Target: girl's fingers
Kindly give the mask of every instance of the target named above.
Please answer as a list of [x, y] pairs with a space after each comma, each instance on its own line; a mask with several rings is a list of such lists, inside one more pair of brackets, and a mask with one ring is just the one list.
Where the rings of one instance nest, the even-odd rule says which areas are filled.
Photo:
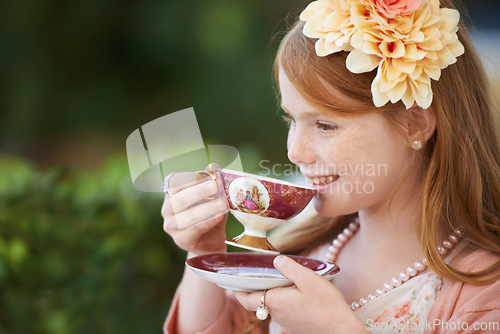
[[166, 192], [170, 195], [177, 193], [185, 189], [198, 184], [211, 180], [209, 173], [204, 171], [198, 172], [177, 172], [169, 174], [165, 179], [165, 188]]
[[169, 219], [167, 218], [174, 214], [173, 213], [172, 208], [170, 203], [170, 199], [168, 194], [165, 194], [164, 201], [161, 210], [161, 214], [164, 219]]
[[275, 258], [273, 263], [275, 267], [282, 275], [290, 280], [300, 289], [304, 287], [309, 287], [310, 283], [321, 277], [310, 269], [300, 264], [294, 260], [286, 256], [280, 255]]
[[197, 227], [203, 229], [203, 226], [197, 226], [224, 214], [228, 212], [228, 206], [226, 202], [223, 198], [216, 198], [216, 199], [205, 202], [187, 209], [174, 215], [173, 217], [176, 222], [177, 228], [181, 230], [190, 227]]
[[286, 291], [287, 288], [274, 288], [269, 290], [263, 291], [257, 291], [252, 293], [240, 291], [233, 291], [235, 297], [238, 301], [246, 310], [251, 311], [256, 311], [258, 307], [260, 307], [262, 303], [262, 298], [264, 293], [264, 306], [268, 308], [272, 314], [272, 310], [273, 300], [276, 304], [277, 301], [273, 299], [279, 299], [278, 300], [282, 299], [279, 295]]
[[173, 213], [168, 196], [166, 197], [161, 210], [164, 221], [163, 228], [165, 232], [169, 233], [190, 227], [194, 230], [206, 230], [211, 228], [211, 224], [201, 224], [208, 220], [212, 220], [216, 218], [224, 215], [228, 212], [228, 208], [226, 202], [220, 198], [204, 203], [199, 206], [191, 208], [182, 213], [176, 214]]
[[[259, 306], [261, 306], [261, 302], [263, 293], [263, 291], [259, 291], [251, 293], [247, 292], [239, 291], [233, 291], [234, 295], [240, 304], [248, 311], [256, 311]], [[268, 297], [269, 291], [266, 291], [265, 296], [265, 306], [268, 307]]]
[[169, 196], [169, 200], [172, 211], [175, 214], [179, 214], [181, 213], [195, 204], [208, 198], [219, 195], [219, 191], [216, 182], [212, 180], [210, 180], [202, 183], [191, 186]]

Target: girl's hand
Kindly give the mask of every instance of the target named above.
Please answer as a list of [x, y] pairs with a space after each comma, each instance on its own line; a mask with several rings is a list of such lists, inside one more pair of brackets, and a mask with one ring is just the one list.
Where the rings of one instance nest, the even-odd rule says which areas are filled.
[[[282, 330], [288, 334], [299, 333], [331, 334], [338, 333], [369, 333], [364, 325], [352, 311], [339, 290], [329, 281], [291, 259], [284, 256], [279, 256], [274, 259], [274, 264], [281, 274], [291, 280], [296, 286], [275, 288], [265, 292], [265, 305], [276, 322], [281, 325]], [[239, 302], [249, 311], [255, 311], [261, 304], [262, 292], [248, 293], [235, 291], [234, 293]]]
[[[225, 200], [220, 194], [216, 182], [207, 176], [201, 178], [200, 173], [192, 172], [184, 172], [181, 176], [183, 185], [171, 186], [165, 197], [161, 212], [164, 219], [164, 229], [173, 239], [176, 244], [181, 248], [196, 255], [213, 252], [223, 252], [227, 249], [224, 242], [226, 237], [225, 232], [225, 223], [227, 219], [228, 206]], [[215, 168], [213, 165], [208, 165], [207, 170]]]

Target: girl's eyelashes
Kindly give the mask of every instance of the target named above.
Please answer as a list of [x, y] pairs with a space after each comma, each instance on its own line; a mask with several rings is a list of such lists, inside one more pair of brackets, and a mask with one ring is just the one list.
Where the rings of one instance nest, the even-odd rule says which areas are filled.
[[329, 132], [333, 131], [337, 129], [337, 126], [333, 124], [321, 121], [317, 121], [316, 126], [319, 129], [324, 132]]
[[283, 120], [289, 127], [294, 124], [295, 121], [294, 120], [290, 115], [286, 114], [287, 115], [282, 115], [282, 118]]
[[[335, 125], [334, 124], [322, 121], [316, 121], [316, 128], [323, 132], [329, 133], [337, 129], [339, 127]], [[288, 114], [284, 114], [286, 115], [282, 115], [282, 118], [286, 124], [290, 127], [295, 125], [295, 120]]]

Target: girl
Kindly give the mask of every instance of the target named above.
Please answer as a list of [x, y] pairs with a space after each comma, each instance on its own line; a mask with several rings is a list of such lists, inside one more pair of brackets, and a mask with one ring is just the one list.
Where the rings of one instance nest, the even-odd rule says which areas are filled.
[[[331, 283], [283, 255], [276, 257], [274, 265], [294, 286], [253, 293], [227, 292], [187, 270], [178, 289], [164, 329], [165, 333], [347, 333], [386, 332], [416, 333], [499, 332], [500, 306], [500, 153], [487, 81], [465, 29], [458, 19], [458, 14], [449, 0], [380, 1], [376, 0], [320, 0], [310, 4], [281, 43], [275, 62], [275, 72], [286, 120], [290, 125], [287, 145], [289, 159], [296, 164], [317, 190], [314, 205], [319, 216], [297, 224], [289, 224], [275, 234], [273, 242], [283, 253], [304, 255], [337, 263], [341, 269]], [[166, 197], [162, 210], [165, 230], [190, 257], [211, 252], [224, 252], [226, 205], [221, 198], [193, 206], [197, 201], [217, 193], [215, 182], [208, 180]], [[271, 315], [270, 321], [258, 321], [254, 311], [264, 305]], [[174, 216], [171, 204], [182, 205], [186, 210]], [[363, 173], [367, 165], [380, 167], [377, 173]]]

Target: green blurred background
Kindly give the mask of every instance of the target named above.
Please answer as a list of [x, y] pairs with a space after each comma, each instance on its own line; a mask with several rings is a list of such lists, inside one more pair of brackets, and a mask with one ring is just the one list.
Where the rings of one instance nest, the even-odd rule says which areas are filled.
[[[246, 171], [258, 171], [258, 162], [263, 159], [282, 164], [287, 163], [285, 146], [286, 128], [279, 117], [272, 77], [272, 59], [279, 40], [287, 24], [309, 2], [294, 0], [214, 0], [210, 1], [104, 0], [17, 0], [0, 2], [0, 333], [159, 333], [184, 267], [184, 255], [162, 230], [161, 195], [137, 192], [132, 186], [126, 158], [125, 141], [129, 134], [142, 125], [166, 114], [189, 107], [194, 107], [205, 143], [231, 145], [238, 148]], [[499, 5], [494, 1], [468, 1], [467, 5], [481, 36], [498, 36], [496, 17], [500, 14]], [[232, 219], [227, 232], [235, 235], [241, 228]], [[499, 43], [483, 37], [488, 50]]]

